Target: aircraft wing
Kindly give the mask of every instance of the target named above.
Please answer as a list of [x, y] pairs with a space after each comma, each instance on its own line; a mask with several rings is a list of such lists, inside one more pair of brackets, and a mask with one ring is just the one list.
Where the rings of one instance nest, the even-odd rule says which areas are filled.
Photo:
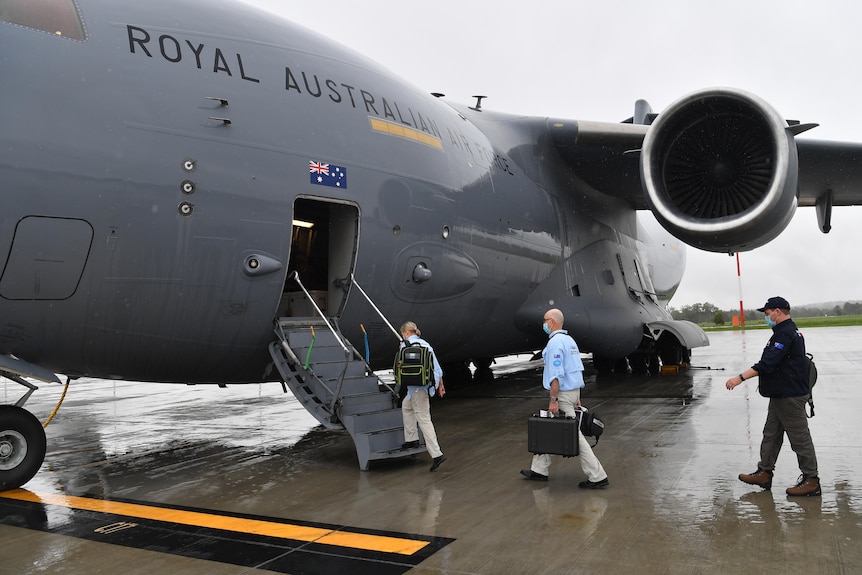
[[[648, 209], [640, 179], [640, 151], [648, 126], [577, 121], [549, 120], [549, 129], [555, 146], [563, 158], [581, 178], [593, 184], [597, 190], [625, 201], [635, 209]], [[811, 207], [828, 191], [832, 191], [832, 206], [862, 205], [862, 144], [846, 142], [804, 139], [796, 139], [799, 166], [798, 206]]]
[[640, 151], [649, 126], [621, 123], [610, 123], [548, 119], [548, 129], [552, 143], [565, 163], [578, 178], [599, 192], [622, 200], [635, 209], [648, 209], [640, 175]]
[[796, 144], [799, 157], [799, 206], [814, 206], [817, 200], [830, 191], [832, 196], [832, 205], [839, 206], [862, 205], [862, 144], [842, 142], [797, 139]]
[[551, 142], [574, 177], [602, 194], [622, 200], [634, 209], [650, 209], [665, 229], [678, 238], [700, 249], [718, 252], [749, 251], [770, 242], [787, 227], [798, 206], [816, 207], [820, 229], [829, 232], [832, 206], [862, 205], [862, 144], [801, 139], [796, 136], [816, 125], [789, 123], [760, 98], [743, 91], [725, 88], [705, 90], [681, 98], [656, 118], [650, 126], [626, 123], [616, 124], [549, 120], [547, 128]]

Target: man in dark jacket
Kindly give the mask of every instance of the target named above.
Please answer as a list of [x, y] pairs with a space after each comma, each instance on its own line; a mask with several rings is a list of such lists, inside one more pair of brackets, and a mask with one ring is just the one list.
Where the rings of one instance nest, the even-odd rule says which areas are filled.
[[727, 380], [726, 387], [731, 390], [748, 378], [759, 377], [759, 392], [770, 400], [762, 439], [758, 469], [754, 473], [738, 475], [741, 481], [767, 489], [771, 488], [774, 467], [786, 433], [797, 458], [802, 475], [795, 486], [787, 488], [786, 493], [792, 496], [813, 496], [821, 494], [816, 455], [809, 431], [805, 405], [810, 395], [804, 338], [790, 317], [790, 306], [786, 299], [772, 296], [759, 311], [766, 313], [766, 322], [773, 328], [773, 333], [758, 362], [738, 375]]

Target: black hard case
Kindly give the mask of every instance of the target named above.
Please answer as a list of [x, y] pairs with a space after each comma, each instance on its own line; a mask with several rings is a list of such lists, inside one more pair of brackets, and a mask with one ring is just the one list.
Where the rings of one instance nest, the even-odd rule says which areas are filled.
[[579, 445], [578, 434], [579, 418], [561, 417], [540, 417], [534, 414], [528, 421], [528, 450], [535, 454], [555, 454], [569, 457], [579, 455]]

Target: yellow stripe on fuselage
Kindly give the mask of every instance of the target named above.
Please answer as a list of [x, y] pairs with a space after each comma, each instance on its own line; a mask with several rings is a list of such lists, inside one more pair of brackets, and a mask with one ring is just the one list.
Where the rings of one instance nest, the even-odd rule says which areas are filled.
[[429, 542], [391, 536], [373, 535], [254, 519], [240, 518], [209, 513], [148, 506], [141, 504], [118, 502], [54, 494], [37, 494], [21, 488], [0, 493], [0, 497], [76, 509], [150, 520], [293, 540], [373, 551], [411, 555], [427, 546]]
[[440, 150], [443, 149], [442, 141], [437, 137], [427, 133], [403, 125], [373, 117], [369, 117], [372, 130], [381, 133], [397, 136], [415, 141]]

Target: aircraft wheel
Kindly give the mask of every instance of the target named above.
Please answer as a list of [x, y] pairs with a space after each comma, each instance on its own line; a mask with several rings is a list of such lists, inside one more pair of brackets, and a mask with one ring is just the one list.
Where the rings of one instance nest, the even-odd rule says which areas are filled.
[[461, 362], [449, 363], [445, 363], [441, 366], [444, 372], [444, 383], [448, 389], [451, 381], [453, 388], [459, 385], [472, 382], [472, 374], [467, 363], [463, 361]]
[[649, 374], [649, 355], [640, 351], [636, 351], [629, 355], [628, 358], [632, 373], [637, 374]]
[[649, 374], [658, 374], [661, 369], [661, 363], [658, 354], [654, 353], [649, 355]]
[[680, 365], [682, 361], [681, 347], [678, 344], [673, 346], [665, 346], [660, 355], [661, 361], [663, 365], [674, 366]]
[[494, 358], [473, 359], [472, 362], [476, 368], [473, 374], [473, 378], [474, 382], [485, 382], [492, 381], [494, 378], [493, 373], [490, 366], [494, 363]]
[[0, 406], [0, 491], [17, 488], [28, 482], [37, 472], [43, 463], [46, 451], [46, 437], [42, 424], [31, 414], [19, 406]]
[[477, 369], [490, 369], [490, 367], [494, 362], [494, 358], [482, 358], [478, 359], [473, 359], [472, 362]]

